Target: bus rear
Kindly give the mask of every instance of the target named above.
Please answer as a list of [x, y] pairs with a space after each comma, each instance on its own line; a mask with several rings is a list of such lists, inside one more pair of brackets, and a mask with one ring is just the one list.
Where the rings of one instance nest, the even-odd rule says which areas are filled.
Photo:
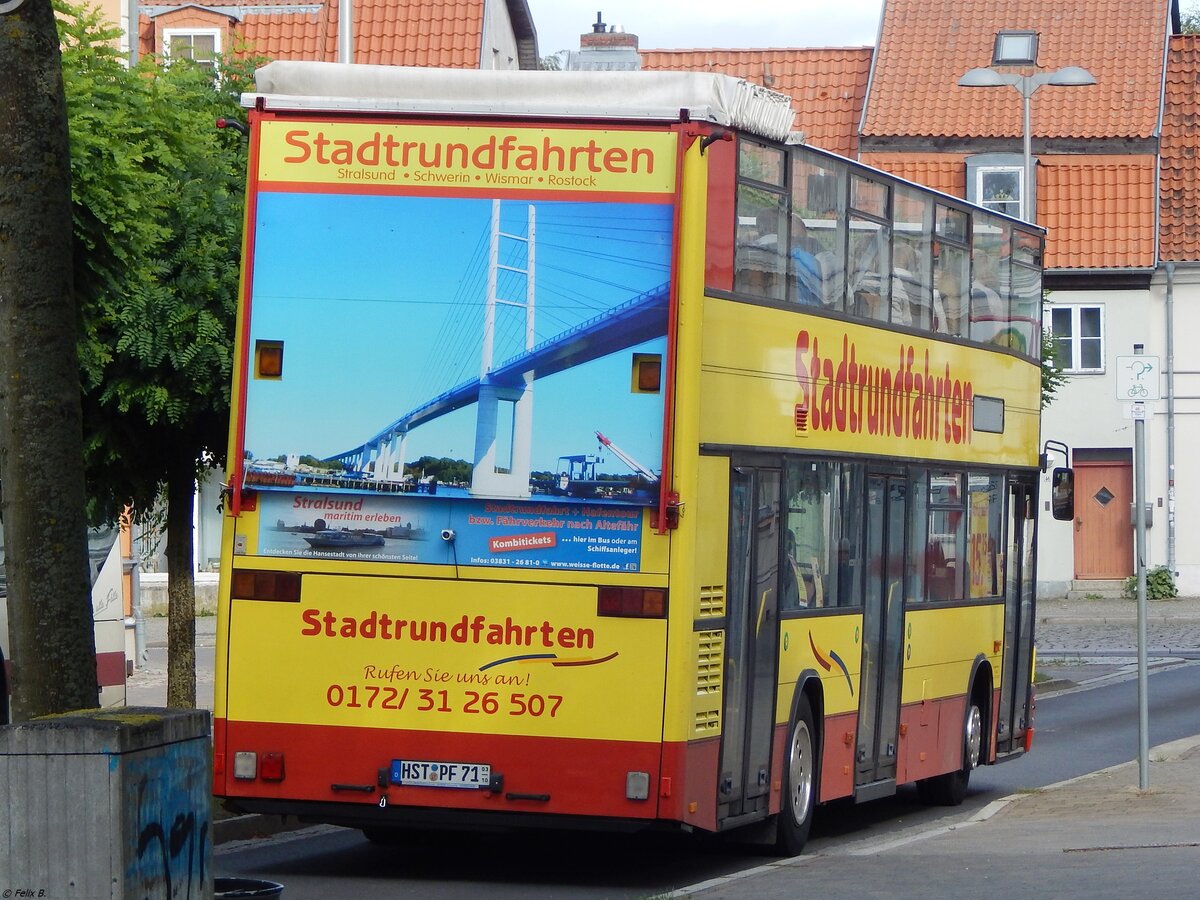
[[[240, 810], [282, 813], [376, 830], [402, 825], [565, 821], [624, 828], [690, 817], [679, 787], [694, 695], [695, 639], [687, 611], [672, 620], [668, 561], [679, 509], [671, 492], [671, 375], [682, 190], [680, 148], [701, 136], [680, 117], [681, 106], [711, 112], [712, 86], [649, 97], [628, 117], [604, 117], [627, 92], [570, 91], [570, 79], [541, 80], [546, 115], [499, 118], [500, 99], [460, 100], [453, 115], [429, 98], [464, 76], [479, 90], [514, 96], [499, 73], [416, 73], [417, 93], [403, 101], [400, 82], [375, 90], [381, 69], [273, 65], [261, 72], [251, 114], [251, 156], [219, 613], [215, 710], [215, 792]], [[791, 122], [787, 99], [741, 85], [743, 106]], [[590, 112], [585, 122], [569, 114], [575, 102]], [[694, 76], [670, 77], [668, 86], [692, 85]]]

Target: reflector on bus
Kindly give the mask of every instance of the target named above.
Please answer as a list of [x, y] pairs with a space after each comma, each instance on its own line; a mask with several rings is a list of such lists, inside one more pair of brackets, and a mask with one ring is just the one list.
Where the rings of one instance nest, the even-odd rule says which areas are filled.
[[236, 599], [259, 600], [289, 602], [298, 602], [300, 598], [300, 585], [301, 575], [297, 573], [278, 572], [255, 570], [236, 570], [232, 573], [231, 584], [231, 598]]
[[283, 345], [282, 341], [265, 341], [261, 340], [256, 343], [255, 354], [255, 377], [266, 379], [280, 379], [282, 375]]
[[622, 617], [665, 618], [667, 613], [667, 591], [663, 589], [629, 588], [603, 586], [598, 589], [598, 605], [597, 612], [599, 616]]

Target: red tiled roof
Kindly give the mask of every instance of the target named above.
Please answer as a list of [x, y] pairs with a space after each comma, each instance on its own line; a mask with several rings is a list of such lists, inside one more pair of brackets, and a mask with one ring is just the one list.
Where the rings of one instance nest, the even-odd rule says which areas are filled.
[[732, 75], [790, 95], [797, 114], [795, 129], [805, 132], [807, 143], [846, 156], [857, 154], [857, 133], [873, 48], [850, 48], [653, 50], [640, 50], [643, 70], [706, 71]]
[[[483, 17], [483, 0], [410, 0], [402, 4], [390, 0], [353, 0], [354, 42], [354, 63], [470, 68], [479, 68]], [[243, 29], [248, 51], [275, 59], [297, 59], [332, 61], [338, 59], [338, 3], [327, 0], [316, 13], [249, 14], [246, 18]]]
[[1200, 121], [1200, 35], [1172, 36], [1170, 43], [1165, 85], [1165, 102], [1160, 149], [1160, 259], [1172, 261], [1192, 261], [1200, 259], [1200, 130], [1196, 129]]
[[[1037, 222], [1048, 230], [1045, 265], [1049, 269], [1147, 268], [1154, 266], [1154, 207], [1155, 159], [1154, 155], [1068, 156], [1043, 155], [1038, 160]], [[861, 161], [898, 176], [954, 196], [966, 197], [964, 154], [892, 153], [864, 153]]]
[[1031, 120], [1034, 136], [1058, 138], [1151, 138], [1156, 130], [1170, 0], [1083, 0], [1074, 4], [1041, 0], [886, 0], [862, 137], [912, 136], [927, 137], [980, 136], [1019, 137], [1023, 134], [1022, 103], [1013, 88], [959, 88], [956, 81], [971, 68], [991, 66], [995, 34], [1003, 29], [1031, 29], [1040, 35], [1037, 62], [1044, 72], [1070, 65], [1086, 68], [1098, 79], [1096, 85], [1076, 88], [1043, 87], [1031, 99]]
[[331, 35], [326, 7], [318, 13], [303, 14], [293, 13], [248, 13], [242, 23], [239, 45], [236, 50], [239, 54], [255, 56], [260, 55], [279, 60], [303, 60], [326, 61], [336, 59], [336, 35]]
[[[353, 0], [354, 42], [354, 63], [463, 68], [478, 68], [481, 64], [485, 0]], [[254, 0], [253, 11], [244, 12], [232, 50], [273, 59], [329, 61], [338, 59], [338, 3], [332, 0], [304, 5], [293, 0]], [[536, 54], [536, 40], [524, 0], [508, 0], [523, 64]], [[214, 10], [246, 6], [245, 0], [205, 0], [202, 6]], [[155, 52], [152, 27], [149, 39], [143, 38], [143, 52]], [[267, 6], [280, 6], [278, 11], [262, 11]]]
[[964, 154], [904, 153], [863, 152], [859, 160], [865, 164], [913, 182], [960, 198], [966, 195], [965, 175], [966, 171]]
[[1149, 268], [1155, 266], [1154, 197], [1156, 156], [1148, 155], [1080, 156], [1042, 156], [1038, 177], [1038, 222], [1049, 230], [1045, 266], [1058, 269]]

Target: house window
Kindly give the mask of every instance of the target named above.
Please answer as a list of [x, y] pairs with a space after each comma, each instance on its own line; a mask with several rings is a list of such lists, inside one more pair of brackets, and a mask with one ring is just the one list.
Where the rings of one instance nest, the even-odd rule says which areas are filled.
[[216, 30], [173, 30], [169, 29], [164, 31], [164, 55], [167, 60], [189, 59], [198, 65], [215, 70], [218, 55], [220, 51], [220, 32]]
[[1032, 65], [1036, 64], [1038, 40], [1036, 32], [1030, 31], [1002, 31], [997, 34], [994, 51], [993, 65]]
[[1091, 372], [1096, 373], [1104, 371], [1103, 306], [1054, 306], [1051, 310], [1051, 322], [1055, 351], [1055, 362], [1064, 371], [1082, 373]]
[[1020, 167], [1001, 166], [995, 167], [982, 167], [976, 168], [976, 195], [981, 205], [990, 210], [1017, 218], [1024, 218], [1023, 200], [1024, 173]]

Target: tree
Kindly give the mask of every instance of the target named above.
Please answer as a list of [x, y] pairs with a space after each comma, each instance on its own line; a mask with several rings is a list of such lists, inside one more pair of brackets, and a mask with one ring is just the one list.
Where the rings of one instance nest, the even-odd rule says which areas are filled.
[[1049, 318], [1049, 304], [1044, 291], [1043, 300], [1043, 312], [1048, 324], [1043, 329], [1041, 337], [1041, 358], [1040, 362], [1041, 396], [1040, 408], [1044, 410], [1054, 399], [1058, 391], [1066, 382], [1069, 376], [1059, 366], [1057, 358], [1057, 347], [1053, 332], [1048, 323]]
[[1193, 4], [1187, 8], [1181, 9], [1180, 13], [1181, 25], [1181, 32], [1187, 34], [1200, 33], [1200, 6]]
[[128, 70], [115, 49], [115, 32], [96, 11], [63, 4], [59, 7], [68, 108], [72, 124], [71, 158], [75, 189], [76, 283], [83, 311], [80, 350], [90, 515], [93, 521], [113, 522], [131, 502], [136, 520], [144, 520], [160, 501], [166, 503], [168, 582], [168, 706], [195, 706], [194, 636], [193, 505], [196, 480], [205, 468], [222, 463], [225, 449], [240, 246], [245, 150], [236, 132], [218, 132], [214, 120], [238, 116], [237, 98], [249, 67], [227, 66], [215, 85], [212, 71], [180, 61], [164, 68], [151, 58]]
[[0, 504], [5, 530], [11, 641], [13, 650], [13, 717], [18, 720], [99, 705], [87, 556], [79, 376], [75, 342], [77, 315], [72, 274], [71, 188], [67, 121], [57, 32], [50, 0], [0, 0], [0, 481], [5, 486]]

